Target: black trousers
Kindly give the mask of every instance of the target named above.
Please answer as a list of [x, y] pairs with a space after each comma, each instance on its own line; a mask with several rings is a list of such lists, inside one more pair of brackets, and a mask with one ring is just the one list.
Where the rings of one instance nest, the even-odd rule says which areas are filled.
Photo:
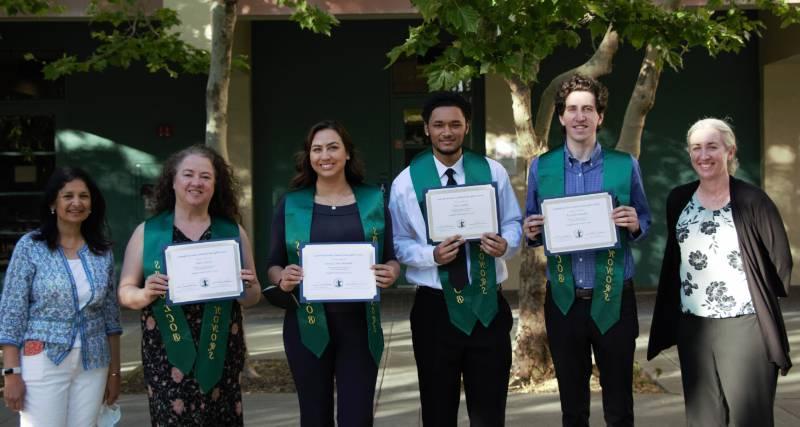
[[410, 316], [412, 339], [418, 373], [423, 425], [431, 427], [456, 427], [462, 377], [471, 427], [504, 426], [506, 401], [511, 357], [510, 330], [513, 322], [509, 306], [502, 294], [498, 292], [498, 313], [487, 328], [478, 321], [471, 335], [466, 335], [451, 324], [442, 291], [419, 286]]
[[776, 365], [769, 361], [761, 332], [755, 314], [723, 319], [705, 318], [683, 314], [680, 321], [678, 337], [678, 348], [688, 426], [712, 427], [717, 426], [774, 426], [773, 408], [776, 391], [778, 370]]
[[593, 352], [599, 371], [605, 422], [609, 426], [633, 426], [634, 422], [632, 387], [633, 363], [635, 340], [638, 335], [638, 321], [635, 296], [631, 282], [627, 281], [622, 295], [620, 320], [602, 335], [591, 317], [591, 299], [577, 298], [565, 316], [553, 302], [548, 284], [545, 306], [545, 317], [547, 333], [559, 388], [563, 426], [589, 426], [590, 396], [589, 382], [592, 369], [591, 352]]
[[378, 369], [368, 348], [366, 314], [363, 308], [361, 310], [346, 312], [326, 312], [330, 341], [322, 356], [318, 358], [304, 346], [300, 338], [295, 310], [287, 310], [284, 320], [284, 346], [298, 395], [301, 417], [301, 426], [306, 427], [334, 427], [334, 382], [336, 387], [336, 419], [339, 426], [371, 426], [373, 422], [373, 403]]

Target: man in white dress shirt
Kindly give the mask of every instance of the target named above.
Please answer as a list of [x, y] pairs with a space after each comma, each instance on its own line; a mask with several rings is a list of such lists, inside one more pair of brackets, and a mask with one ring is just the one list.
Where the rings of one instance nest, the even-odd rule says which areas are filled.
[[[507, 389], [511, 359], [510, 331], [512, 324], [511, 312], [499, 286], [509, 276], [505, 260], [515, 255], [521, 247], [521, 212], [506, 171], [498, 162], [462, 149], [464, 138], [470, 128], [471, 105], [457, 93], [437, 92], [428, 97], [422, 112], [426, 135], [431, 139], [432, 149], [419, 154], [393, 181], [389, 206], [392, 216], [395, 252], [399, 261], [407, 266], [406, 279], [418, 287], [410, 317], [413, 346], [418, 372], [423, 423], [428, 426], [456, 426], [462, 376], [470, 422], [474, 426], [500, 426], [504, 424]], [[467, 242], [457, 234], [437, 244], [429, 243], [421, 204], [425, 189], [445, 186], [496, 183], [500, 234], [485, 233], [479, 241]]]

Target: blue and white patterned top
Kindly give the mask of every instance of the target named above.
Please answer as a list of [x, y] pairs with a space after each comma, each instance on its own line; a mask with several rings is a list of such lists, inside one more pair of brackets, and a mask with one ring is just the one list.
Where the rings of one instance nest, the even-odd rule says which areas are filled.
[[68, 355], [78, 334], [80, 334], [83, 367], [88, 370], [109, 365], [110, 359], [110, 348], [107, 336], [122, 333], [119, 317], [119, 308], [115, 283], [113, 255], [110, 250], [102, 255], [94, 255], [86, 245], [77, 252], [91, 286], [91, 296], [87, 304], [79, 310], [75, 283], [66, 257], [61, 249], [50, 251], [46, 242], [33, 240], [34, 231], [25, 235], [17, 242], [6, 273], [0, 306], [0, 345], [14, 345], [20, 347], [28, 340], [37, 340], [45, 343], [45, 353], [53, 363], [58, 364]]
[[681, 310], [686, 313], [709, 318], [726, 318], [755, 313], [743, 267], [739, 243], [734, 224], [730, 203], [718, 210], [708, 210], [701, 205], [695, 193], [680, 215], [676, 227], [676, 235], [680, 248]]

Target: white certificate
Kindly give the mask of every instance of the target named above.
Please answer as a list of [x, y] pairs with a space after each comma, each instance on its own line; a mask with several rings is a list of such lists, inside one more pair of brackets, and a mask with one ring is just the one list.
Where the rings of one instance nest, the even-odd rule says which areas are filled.
[[604, 249], [618, 246], [618, 233], [612, 218], [613, 202], [611, 195], [606, 192], [547, 199], [542, 202], [541, 209], [544, 220], [544, 241], [545, 249], [548, 255], [565, 254], [579, 251]]
[[202, 302], [212, 300], [231, 299], [240, 297], [244, 290], [241, 278], [241, 266], [240, 247], [238, 241], [233, 239], [225, 239], [170, 245], [165, 249], [164, 254], [167, 275], [169, 276], [168, 299], [168, 304], [182, 304]]
[[376, 254], [376, 247], [370, 243], [337, 243], [335, 244], [306, 244], [301, 249], [301, 265], [303, 269], [303, 279], [301, 283], [301, 302], [333, 302], [356, 301], [370, 301], [377, 300], [378, 294], [375, 274], [371, 267], [375, 264]]
[[495, 186], [489, 184], [445, 187], [428, 190], [425, 194], [427, 227], [429, 239], [433, 242], [440, 242], [454, 235], [459, 235], [466, 240], [473, 240], [480, 239], [482, 234], [488, 232], [499, 233], [496, 191]]

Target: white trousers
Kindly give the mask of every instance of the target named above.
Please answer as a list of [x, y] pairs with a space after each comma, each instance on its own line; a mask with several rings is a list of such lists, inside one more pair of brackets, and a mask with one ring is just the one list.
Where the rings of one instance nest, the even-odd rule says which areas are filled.
[[59, 365], [55, 365], [43, 352], [33, 356], [22, 356], [22, 376], [25, 386], [24, 406], [20, 414], [20, 427], [95, 427], [105, 389], [108, 367], [87, 370], [83, 368], [80, 348], [73, 348], [65, 359]]

